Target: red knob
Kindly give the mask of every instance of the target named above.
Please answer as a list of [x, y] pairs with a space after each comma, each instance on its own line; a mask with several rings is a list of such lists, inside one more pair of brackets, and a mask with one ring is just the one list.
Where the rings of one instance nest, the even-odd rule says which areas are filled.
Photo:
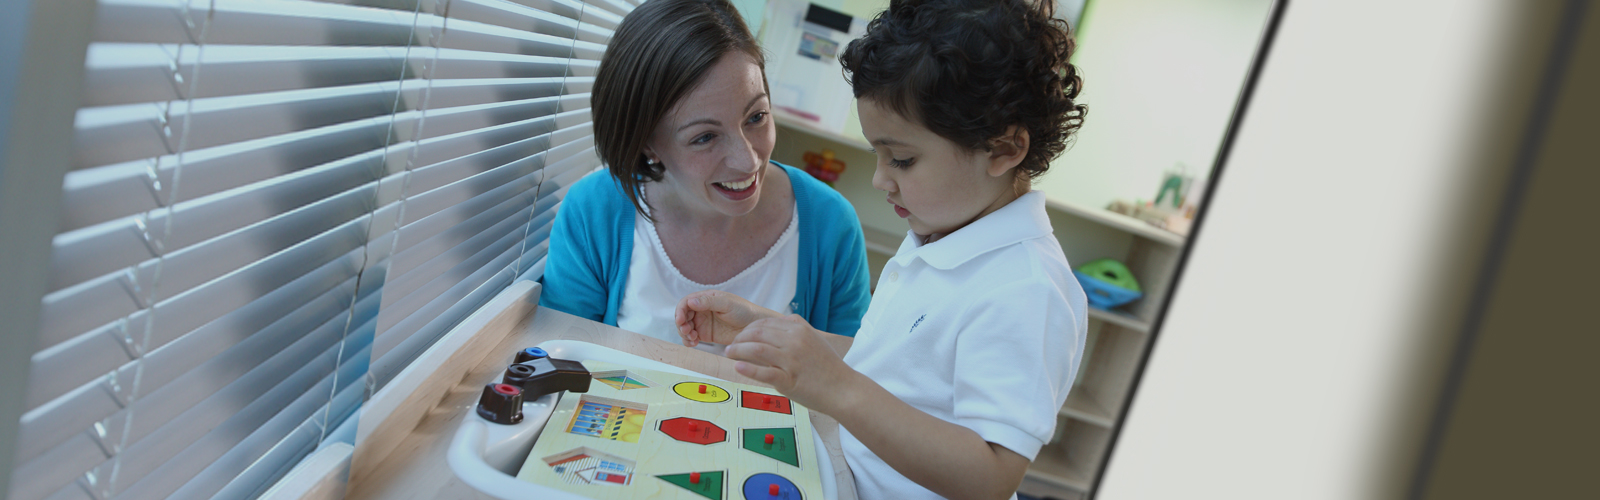
[[780, 492], [780, 487], [776, 484], [770, 484], [768, 490], [770, 495], [774, 496], [778, 496]]
[[702, 394], [708, 393], [707, 392], [707, 386], [703, 384], [702, 384], [698, 386], [698, 392]]
[[773, 444], [775, 439], [773, 435], [771, 434], [766, 434], [764, 438], [764, 443], [767, 444]]
[[700, 483], [701, 477], [700, 472], [691, 472], [689, 480], [691, 484], [696, 484]]

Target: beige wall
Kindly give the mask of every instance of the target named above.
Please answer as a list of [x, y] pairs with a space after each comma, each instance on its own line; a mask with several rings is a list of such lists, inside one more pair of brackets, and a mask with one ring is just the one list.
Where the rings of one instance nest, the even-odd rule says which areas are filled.
[[[1492, 232], [1526, 133], [1558, 20], [1559, 3], [1481, 0], [1381, 1], [1292, 0], [1201, 229], [1111, 460], [1098, 498], [1374, 499], [1407, 498], [1455, 348], [1469, 317], [1490, 244], [1509, 236]], [[1469, 379], [1458, 410], [1491, 408], [1481, 419], [1458, 413], [1439, 468], [1433, 498], [1593, 498], [1595, 425], [1593, 339], [1588, 300], [1567, 295], [1593, 291], [1593, 242], [1593, 211], [1578, 209], [1579, 190], [1557, 186], [1541, 199], [1535, 191], [1524, 208], [1566, 229], [1544, 232], [1544, 244], [1524, 247], [1514, 231], [1507, 267], [1522, 255], [1526, 279], [1505, 279], [1496, 293], [1557, 295], [1530, 300], [1489, 302], [1485, 335], [1477, 346], [1482, 387]], [[1569, 168], [1594, 168], [1592, 112], [1565, 114]], [[1585, 185], [1578, 175], [1566, 175], [1567, 187]], [[1578, 283], [1564, 288], [1539, 283]]]
[[1165, 171], [1182, 162], [1197, 179], [1208, 174], [1261, 32], [1270, 0], [1103, 0], [1089, 2], [1078, 38], [1078, 50], [1073, 59], [1085, 83], [1079, 100], [1091, 108], [1075, 145], [1052, 164], [1052, 171], [1035, 186], [1056, 199], [1100, 209], [1115, 199], [1152, 199]]

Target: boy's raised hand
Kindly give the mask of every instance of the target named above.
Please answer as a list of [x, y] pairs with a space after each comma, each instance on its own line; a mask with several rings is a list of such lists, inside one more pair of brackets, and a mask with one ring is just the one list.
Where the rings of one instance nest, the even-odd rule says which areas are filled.
[[716, 290], [691, 293], [681, 299], [675, 310], [675, 323], [685, 346], [692, 347], [701, 342], [724, 344], [732, 343], [735, 336], [753, 322], [766, 318], [779, 318], [781, 314], [753, 303], [737, 295]]
[[728, 358], [736, 360], [735, 369], [740, 374], [770, 385], [799, 403], [829, 414], [837, 406], [848, 403], [847, 391], [854, 386], [852, 379], [861, 375], [844, 363], [840, 355], [823, 340], [824, 333], [814, 329], [800, 316], [791, 314], [785, 317], [764, 319], [753, 322], [735, 337], [724, 353]]

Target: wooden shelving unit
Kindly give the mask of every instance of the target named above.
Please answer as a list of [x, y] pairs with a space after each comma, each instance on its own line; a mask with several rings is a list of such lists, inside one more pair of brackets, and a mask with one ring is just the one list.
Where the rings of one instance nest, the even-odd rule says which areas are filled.
[[796, 131], [852, 148], [863, 152], [870, 151], [871, 147], [864, 137], [852, 136], [826, 130], [806, 118], [791, 113], [781, 108], [774, 108], [772, 114], [778, 124], [788, 130]]
[[863, 226], [864, 237], [868, 251], [878, 253], [887, 256], [892, 256], [898, 249], [905, 237], [905, 233], [892, 233], [885, 230], [867, 226]]
[[[1089, 336], [1076, 384], [1059, 414], [1056, 437], [1042, 449], [1031, 465], [1020, 490], [1028, 494], [1071, 500], [1087, 497], [1108, 455], [1110, 442], [1129, 394], [1157, 312], [1167, 298], [1185, 238], [1134, 218], [1057, 199], [1049, 199], [1047, 205], [1056, 233], [1070, 262], [1077, 265], [1099, 258], [1114, 258], [1126, 264], [1139, 281], [1146, 295], [1138, 301], [1112, 310], [1089, 308]], [[773, 160], [799, 166], [801, 152], [831, 149], [848, 167], [835, 186], [858, 210], [875, 279], [885, 261], [896, 252], [905, 236], [903, 222], [875, 213], [886, 210], [880, 193], [869, 186], [875, 160], [864, 139], [820, 130], [803, 119], [775, 112], [780, 130]]]

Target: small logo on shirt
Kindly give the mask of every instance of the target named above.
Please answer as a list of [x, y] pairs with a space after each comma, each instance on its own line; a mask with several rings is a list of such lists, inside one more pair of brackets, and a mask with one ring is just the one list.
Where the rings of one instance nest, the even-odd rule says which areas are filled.
[[908, 331], [908, 334], [914, 331], [917, 326], [919, 326], [922, 321], [926, 318], [926, 314], [923, 314], [916, 320]]

